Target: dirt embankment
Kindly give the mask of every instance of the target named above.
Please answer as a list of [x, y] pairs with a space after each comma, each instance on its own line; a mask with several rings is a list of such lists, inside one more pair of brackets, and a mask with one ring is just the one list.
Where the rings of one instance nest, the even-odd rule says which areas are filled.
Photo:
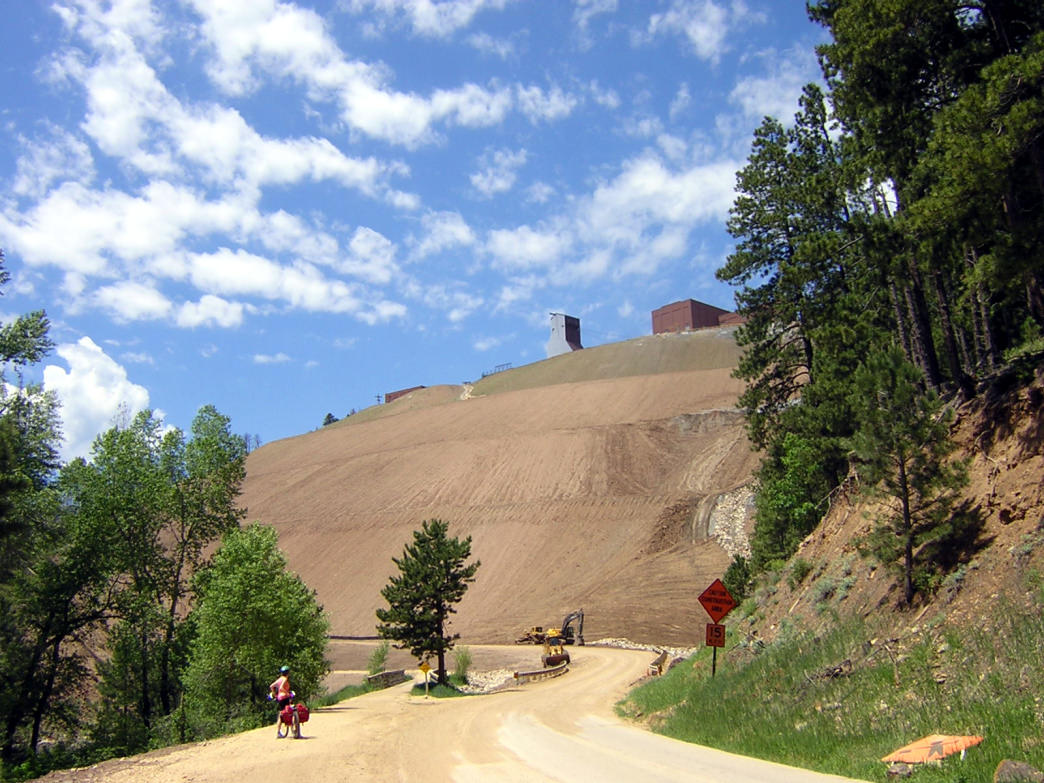
[[650, 337], [578, 352], [485, 378], [465, 394], [462, 386], [425, 389], [313, 433], [269, 444], [250, 454], [242, 500], [249, 518], [275, 526], [291, 565], [317, 593], [331, 617], [334, 635], [373, 635], [380, 590], [394, 571], [393, 561], [423, 520], [435, 517], [449, 521], [452, 535], [473, 537], [473, 554], [483, 563], [452, 624], [467, 643], [510, 643], [524, 626], [557, 624], [567, 612], [584, 608], [586, 638], [625, 637], [638, 641], [683, 645], [702, 639], [707, 617], [695, 598], [730, 562], [730, 550], [744, 546], [739, 529], [750, 509], [742, 492], [756, 463], [735, 404], [743, 385], [730, 375], [738, 354], [730, 333], [714, 331], [667, 337]]
[[953, 438], [958, 448], [952, 457], [968, 461], [969, 485], [962, 491], [959, 508], [976, 522], [944, 554], [934, 592], [916, 595], [913, 607], [903, 607], [901, 582], [896, 571], [860, 555], [857, 544], [888, 509], [870, 503], [852, 488], [836, 494], [830, 509], [816, 530], [805, 539], [795, 556], [810, 565], [809, 575], [797, 585], [782, 577], [770, 596], [763, 592], [758, 621], [743, 624], [768, 639], [789, 623], [809, 628], [832, 624], [835, 614], [855, 614], [870, 619], [892, 638], [915, 638], [918, 630], [928, 627], [983, 628], [995, 620], [1004, 603], [1027, 606], [1026, 578], [1044, 566], [1044, 372], [1040, 372], [1035, 383], [1027, 387], [1015, 383], [1013, 377], [997, 379], [983, 396], [958, 406]]

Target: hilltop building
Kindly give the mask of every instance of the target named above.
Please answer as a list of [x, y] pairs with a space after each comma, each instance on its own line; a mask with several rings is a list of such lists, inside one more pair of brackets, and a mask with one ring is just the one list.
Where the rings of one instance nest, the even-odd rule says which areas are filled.
[[582, 349], [580, 333], [580, 322], [578, 318], [560, 313], [551, 313], [551, 331], [550, 338], [546, 346], [547, 357], [550, 358], [562, 354]]
[[735, 313], [691, 299], [688, 299], [662, 306], [652, 312], [652, 329], [654, 334], [674, 332], [703, 328], [738, 324], [743, 322], [743, 318]]
[[385, 393], [384, 398], [385, 404], [389, 403], [414, 391], [426, 388], [425, 386], [421, 385]]

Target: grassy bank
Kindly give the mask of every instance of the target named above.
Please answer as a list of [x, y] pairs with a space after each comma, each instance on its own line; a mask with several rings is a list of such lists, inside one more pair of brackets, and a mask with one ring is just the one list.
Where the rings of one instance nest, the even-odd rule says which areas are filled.
[[812, 636], [792, 627], [766, 648], [732, 648], [727, 656], [719, 655], [716, 677], [711, 677], [710, 650], [674, 667], [669, 673], [636, 689], [617, 707], [622, 715], [647, 722], [654, 731], [683, 740], [782, 763], [870, 781], [885, 781], [887, 766], [879, 758], [910, 742], [931, 733], [981, 735], [984, 743], [969, 750], [964, 760], [952, 755], [940, 765], [918, 766], [914, 779], [921, 781], [990, 781], [998, 763], [1008, 757], [1044, 769], [1044, 629], [1038, 590], [1036, 604], [1030, 609], [998, 606], [988, 626], [972, 630], [922, 626], [897, 639], [888, 638], [864, 622], [845, 619], [827, 634]]

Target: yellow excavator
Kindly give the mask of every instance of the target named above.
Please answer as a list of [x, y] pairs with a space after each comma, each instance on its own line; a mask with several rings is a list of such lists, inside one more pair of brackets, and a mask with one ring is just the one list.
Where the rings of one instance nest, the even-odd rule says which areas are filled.
[[[515, 641], [516, 644], [544, 644], [548, 639], [558, 637], [564, 645], [575, 644], [584, 645], [583, 630], [584, 614], [582, 608], [567, 615], [559, 626], [545, 628], [541, 626], [533, 626], [523, 631]], [[576, 629], [572, 626], [576, 622]]]

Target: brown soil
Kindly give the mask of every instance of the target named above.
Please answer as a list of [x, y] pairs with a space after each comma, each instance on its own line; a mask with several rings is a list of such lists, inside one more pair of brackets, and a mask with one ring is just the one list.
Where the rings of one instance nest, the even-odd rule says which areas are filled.
[[763, 589], [759, 609], [763, 619], [743, 625], [763, 637], [772, 638], [787, 621], [811, 629], [834, 622], [834, 611], [861, 615], [894, 639], [913, 638], [926, 627], [988, 627], [1006, 603], [1028, 607], [1027, 577], [1044, 566], [1044, 376], [1040, 375], [1030, 387], [1018, 388], [1008, 379], [996, 381], [990, 394], [958, 407], [954, 438], [959, 447], [954, 457], [969, 459], [969, 483], [962, 495], [964, 507], [980, 518], [982, 527], [964, 542], [933, 595], [918, 594], [912, 606], [904, 607], [897, 573], [859, 555], [855, 543], [868, 532], [879, 509], [854, 492], [841, 493], [820, 525], [801, 545], [796, 555], [813, 565], [809, 576], [793, 590], [784, 577], [769, 596]]
[[743, 385], [730, 375], [738, 354], [730, 333], [711, 330], [684, 335], [656, 336], [586, 350], [498, 374], [469, 387], [438, 387], [420, 390], [312, 433], [270, 444], [250, 453], [242, 501], [249, 518], [275, 526], [290, 564], [317, 593], [332, 620], [332, 634], [367, 637], [375, 633], [375, 610], [384, 604], [379, 592], [396, 569], [392, 562], [426, 518], [449, 521], [451, 535], [473, 538], [473, 555], [483, 563], [451, 627], [468, 643], [509, 643], [528, 625], [557, 625], [569, 611], [585, 610], [585, 638], [624, 637], [637, 641], [684, 646], [702, 638], [707, 617], [696, 596], [725, 570], [732, 556], [709, 535], [708, 516], [717, 497], [749, 482], [755, 462], [735, 403]]

